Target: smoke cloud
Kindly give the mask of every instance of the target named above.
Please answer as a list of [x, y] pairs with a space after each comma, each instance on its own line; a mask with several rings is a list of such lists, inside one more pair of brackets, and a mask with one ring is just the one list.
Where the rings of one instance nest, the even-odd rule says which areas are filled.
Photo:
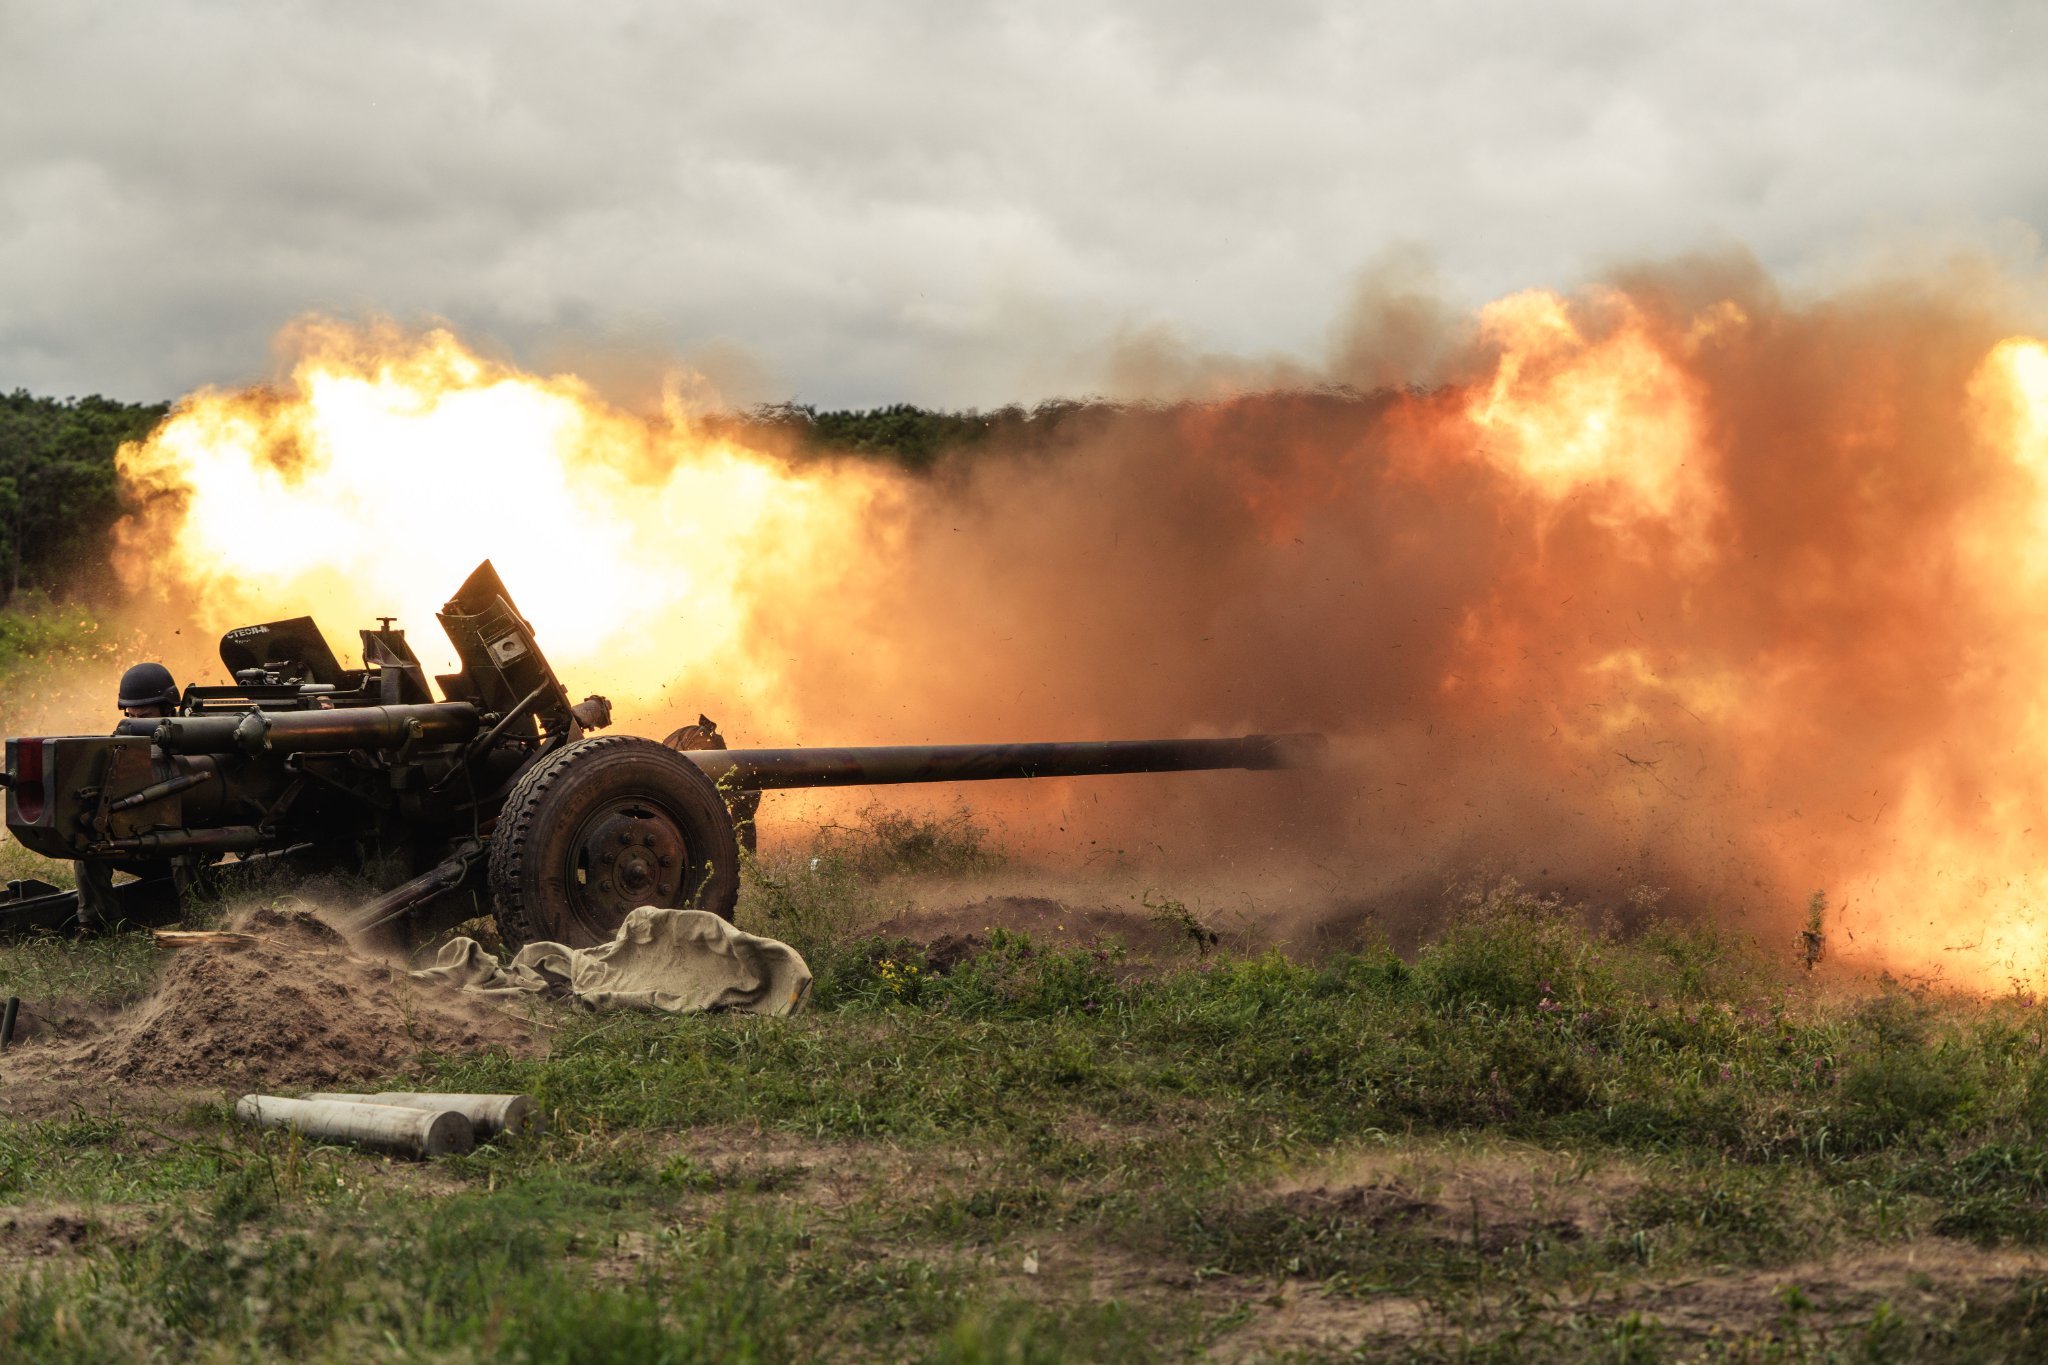
[[[493, 556], [573, 688], [611, 691], [629, 728], [656, 735], [706, 709], [742, 744], [1097, 738], [1310, 730], [1332, 737], [1329, 770], [1014, 785], [976, 793], [1024, 845], [1077, 858], [1106, 850], [1299, 882], [1306, 867], [1328, 895], [1366, 905], [1483, 863], [1596, 900], [1667, 887], [1667, 905], [1781, 930], [1824, 888], [1852, 956], [1980, 985], [2033, 976], [2045, 961], [2035, 910], [2048, 878], [2032, 839], [2048, 739], [2036, 695], [2048, 645], [2039, 607], [2048, 582], [2048, 361], [2023, 283], [1971, 265], [1790, 301], [1754, 263], [1734, 256], [1637, 268], [1573, 298], [1529, 292], [1458, 317], [1412, 261], [1382, 269], [1335, 328], [1328, 374], [1224, 397], [1087, 408], [917, 478], [779, 449], [767, 435], [615, 410], [574, 379], [525, 376], [477, 361], [450, 338], [314, 328], [292, 379], [267, 394], [196, 394], [123, 469], [159, 497], [129, 528], [130, 574], [180, 584], [188, 640], [222, 627], [224, 603], [281, 616], [316, 606], [334, 633], [396, 609], [417, 627], [475, 559]], [[319, 556], [280, 555], [310, 494], [338, 523]], [[407, 492], [441, 494], [470, 511], [417, 526], [393, 510]], [[399, 430], [420, 433], [395, 491], [370, 453]], [[509, 403], [509, 424], [431, 425]], [[474, 489], [518, 490], [479, 509]], [[1230, 388], [1201, 364], [1193, 387]]]

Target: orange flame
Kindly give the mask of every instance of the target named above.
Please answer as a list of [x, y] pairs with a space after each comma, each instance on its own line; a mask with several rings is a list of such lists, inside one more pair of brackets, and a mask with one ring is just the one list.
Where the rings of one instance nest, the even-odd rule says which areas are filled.
[[1534, 290], [1490, 304], [1480, 315], [1480, 337], [1500, 350], [1491, 380], [1475, 388], [1464, 415], [1482, 433], [1486, 455], [1546, 498], [1558, 501], [1590, 488], [1618, 503], [1603, 519], [1618, 530], [1638, 518], [1703, 517], [1714, 490], [1700, 466], [1697, 399], [1690, 377], [1663, 353], [1626, 296], [1604, 293], [1596, 301], [1619, 316], [1619, 322], [1605, 338], [1589, 342], [1562, 297]]
[[206, 391], [190, 396], [146, 442], [122, 450], [119, 471], [131, 488], [170, 493], [150, 516], [126, 525], [119, 566], [130, 583], [175, 582], [209, 631], [271, 613], [309, 613], [332, 625], [394, 614], [418, 627], [414, 643], [431, 672], [455, 663], [431, 616], [476, 562], [493, 558], [564, 676], [597, 674], [625, 713], [643, 712], [695, 676], [754, 674], [770, 723], [791, 719], [773, 711], [773, 662], [747, 656], [744, 637], [757, 595], [783, 574], [808, 582], [831, 572], [834, 557], [865, 541], [868, 518], [898, 494], [897, 483], [876, 469], [798, 468], [782, 458], [704, 433], [676, 403], [656, 422], [629, 417], [601, 402], [574, 378], [528, 376], [482, 361], [444, 330], [417, 338], [319, 325], [302, 332], [302, 354], [283, 393]]

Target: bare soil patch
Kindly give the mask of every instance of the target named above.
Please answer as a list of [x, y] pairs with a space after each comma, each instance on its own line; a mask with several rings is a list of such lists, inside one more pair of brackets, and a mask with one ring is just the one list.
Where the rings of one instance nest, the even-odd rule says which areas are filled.
[[1449, 1147], [1437, 1152], [1406, 1147], [1379, 1153], [1363, 1148], [1324, 1166], [1313, 1179], [1283, 1182], [1272, 1195], [1277, 1206], [1304, 1218], [1353, 1220], [1377, 1227], [1398, 1225], [1412, 1234], [1448, 1246], [1465, 1246], [1486, 1253], [1520, 1246], [1536, 1238], [1568, 1243], [1607, 1232], [1612, 1210], [1643, 1185], [1643, 1177], [1626, 1166], [1610, 1163], [1589, 1171], [1566, 1154], [1530, 1149], [1485, 1150]]
[[413, 982], [399, 966], [360, 957], [336, 932], [310, 915], [264, 907], [251, 912], [234, 926], [258, 939], [248, 947], [193, 947], [176, 950], [152, 994], [128, 1009], [85, 1026], [83, 1036], [23, 1047], [0, 1058], [0, 1077], [10, 1112], [22, 1114], [25, 1096], [119, 1087], [298, 1088], [367, 1081], [405, 1071], [424, 1054], [501, 1049], [524, 1055], [537, 1050], [534, 1027], [495, 1005]]
[[873, 1140], [822, 1140], [778, 1130], [706, 1125], [665, 1137], [656, 1149], [665, 1155], [686, 1157], [703, 1169], [715, 1189], [739, 1188], [784, 1197], [813, 1209], [840, 1210], [883, 1196], [894, 1199], [936, 1191], [952, 1179], [972, 1170], [980, 1159], [971, 1153], [924, 1149], [908, 1151], [893, 1142]]
[[1253, 1316], [1245, 1325], [1217, 1341], [1205, 1358], [1219, 1362], [1263, 1361], [1305, 1353], [1334, 1353], [1377, 1347], [1398, 1359], [1401, 1344], [1420, 1340], [1440, 1327], [1441, 1316], [1424, 1300], [1395, 1294], [1363, 1300], [1335, 1297], [1316, 1287], [1289, 1283], [1262, 1298], [1248, 1295], [1242, 1300]]
[[[1554, 1298], [1538, 1316], [1618, 1321], [1633, 1314], [1659, 1329], [1672, 1345], [1700, 1347], [1715, 1341], [1786, 1338], [1796, 1333], [1816, 1347], [1863, 1328], [1884, 1304], [1908, 1318], [1937, 1317], [1965, 1301], [1993, 1298], [2039, 1280], [2048, 1264], [2039, 1254], [1998, 1250], [1935, 1239], [1900, 1248], [1857, 1252], [1765, 1270], [1708, 1272], [1622, 1284], [1610, 1284]], [[1512, 1306], [1491, 1296], [1456, 1296], [1440, 1301], [1398, 1293], [1354, 1298], [1301, 1282], [1284, 1282], [1265, 1296], [1243, 1279], [1233, 1285], [1251, 1318], [1214, 1345], [1211, 1360], [1252, 1361], [1303, 1353], [1315, 1355], [1370, 1351], [1398, 1354], [1406, 1343], [1458, 1336], [1463, 1322], [1501, 1318]]]
[[1933, 1313], [1964, 1298], [2015, 1288], [2048, 1272], [2048, 1259], [2033, 1251], [1981, 1247], [1946, 1239], [1932, 1238], [1904, 1246], [1862, 1251], [1775, 1268], [1636, 1285], [1617, 1292], [1616, 1311], [1642, 1311], [1678, 1337], [1701, 1338], [1737, 1331], [1758, 1332], [1797, 1320], [1812, 1328], [1846, 1327], [1867, 1321], [1882, 1303], [1908, 1314]]

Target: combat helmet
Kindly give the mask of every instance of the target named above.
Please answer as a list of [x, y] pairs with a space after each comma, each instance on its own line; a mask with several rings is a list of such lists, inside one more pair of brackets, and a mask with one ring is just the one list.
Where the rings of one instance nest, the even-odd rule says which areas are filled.
[[124, 672], [119, 685], [118, 706], [123, 710], [150, 707], [175, 708], [179, 700], [179, 691], [169, 670], [159, 662], [145, 662], [133, 665]]

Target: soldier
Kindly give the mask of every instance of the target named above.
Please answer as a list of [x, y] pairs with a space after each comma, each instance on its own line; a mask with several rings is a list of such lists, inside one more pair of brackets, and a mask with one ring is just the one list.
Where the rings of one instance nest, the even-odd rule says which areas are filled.
[[[101, 859], [79, 859], [76, 864], [79, 930], [83, 935], [105, 932], [116, 926], [122, 918], [121, 900], [114, 893], [113, 873], [124, 870], [154, 880], [164, 876], [161, 866], [132, 866]], [[134, 665], [125, 671], [119, 685], [117, 703], [124, 718], [155, 718], [173, 715], [181, 695], [169, 670], [159, 662], [147, 662]]]
[[126, 718], [146, 718], [167, 717], [173, 713], [179, 701], [180, 693], [169, 670], [162, 663], [146, 662], [131, 666], [123, 675], [119, 686], [118, 705]]

